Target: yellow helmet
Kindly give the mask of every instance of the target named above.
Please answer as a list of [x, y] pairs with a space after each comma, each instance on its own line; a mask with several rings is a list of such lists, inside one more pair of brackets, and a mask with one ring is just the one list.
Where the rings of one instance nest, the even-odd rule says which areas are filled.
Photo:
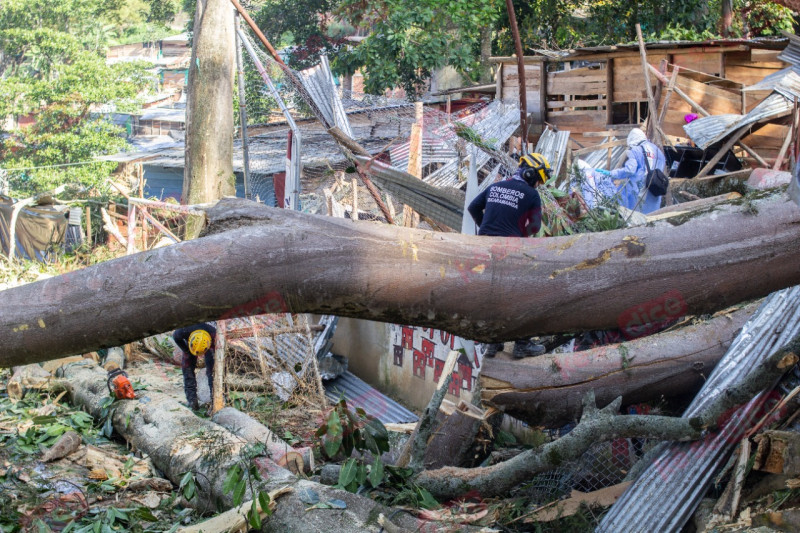
[[191, 333], [188, 340], [188, 344], [191, 354], [197, 356], [203, 355], [210, 348], [212, 339], [210, 334], [206, 331], [199, 328]]
[[537, 172], [532, 173], [523, 171], [522, 176], [525, 181], [530, 183], [533, 186], [538, 178], [545, 185], [551, 176], [551, 168], [546, 158], [542, 155], [538, 153], [531, 153], [533, 154], [524, 155], [520, 158], [519, 163], [520, 167], [528, 167]]

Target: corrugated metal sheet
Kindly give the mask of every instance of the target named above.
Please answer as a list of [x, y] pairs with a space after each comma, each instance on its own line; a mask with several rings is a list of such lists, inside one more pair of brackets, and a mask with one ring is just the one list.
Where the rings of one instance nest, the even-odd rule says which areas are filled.
[[[608, 157], [608, 149], [600, 149], [584, 155], [580, 158], [593, 168], [606, 168]], [[611, 163], [611, 169], [615, 169], [621, 166], [626, 158], [627, 146], [617, 146], [612, 148]], [[603, 140], [601, 144], [610, 141], [608, 137]]]
[[[483, 139], [495, 148], [502, 146], [519, 126], [519, 109], [516, 103], [509, 103], [496, 100], [477, 113], [468, 116], [458, 122], [470, 127]], [[425, 182], [436, 187], [459, 188], [463, 183], [459, 178], [459, 167], [466, 163], [474, 151], [478, 168], [482, 168], [491, 159], [491, 156], [472, 144], [468, 144], [464, 163], [456, 158], [452, 159], [441, 168], [424, 178]], [[454, 145], [456, 136], [454, 130], [450, 135]]]
[[[757, 413], [767, 397], [767, 393], [761, 393], [745, 406], [736, 411], [723, 429], [699, 442], [665, 444], [657, 457], [629, 488], [605, 516], [596, 531], [606, 533], [641, 532], [678, 532], [685, 525], [706, 493], [716, 473], [722, 466], [747, 429], [760, 418]], [[742, 382], [753, 367], [800, 333], [800, 285], [771, 294], [743, 328], [685, 413], [684, 418], [695, 416], [729, 388]]]
[[319, 65], [298, 72], [300, 80], [319, 111], [323, 114], [325, 121], [329, 124], [336, 125], [352, 138], [353, 134], [331, 72], [327, 57], [323, 55]]
[[755, 84], [741, 89], [744, 91], [759, 91], [770, 90], [778, 92], [791, 100], [795, 97], [800, 97], [800, 75], [792, 68], [787, 68], [767, 76], [762, 80]]
[[327, 398], [332, 402], [337, 402], [342, 395], [347, 401], [348, 406], [352, 408], [360, 407], [383, 423], [410, 423], [418, 421], [418, 416], [398, 403], [383, 394], [347, 370], [339, 377], [324, 384]]
[[697, 146], [705, 147], [713, 143], [717, 139], [723, 137], [730, 128], [744, 119], [744, 115], [734, 114], [722, 114], [699, 118], [684, 126], [684, 129], [689, 137], [694, 141]]
[[796, 67], [800, 67], [800, 37], [793, 35], [787, 35], [789, 42], [787, 46], [777, 57], [778, 59], [786, 62]]
[[382, 188], [390, 193], [400, 201], [437, 222], [453, 228], [461, 228], [465, 195], [463, 191], [450, 188], [443, 189], [437, 188], [401, 170], [363, 156], [355, 156], [357, 160], [367, 168], [370, 175], [374, 180], [379, 182]]
[[570, 133], [569, 131], [555, 131], [548, 126], [544, 131], [540, 137], [536, 147], [535, 152], [542, 154], [549, 162], [553, 171], [553, 176], [558, 176], [566, 154]]
[[[694, 141], [696, 145], [704, 149], [710, 145], [723, 139], [737, 130], [745, 126], [755, 124], [762, 121], [782, 116], [790, 112], [792, 108], [792, 102], [782, 92], [773, 92], [748, 113], [744, 116], [738, 115], [720, 115], [700, 118], [684, 126], [687, 135]], [[790, 87], [783, 87], [783, 91], [788, 91]]]

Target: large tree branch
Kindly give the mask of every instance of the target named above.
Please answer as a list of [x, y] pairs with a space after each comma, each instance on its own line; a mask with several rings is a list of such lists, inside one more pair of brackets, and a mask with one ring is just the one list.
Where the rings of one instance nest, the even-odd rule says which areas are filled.
[[596, 407], [593, 393], [588, 393], [584, 403], [584, 414], [579, 424], [566, 435], [537, 449], [529, 450], [509, 460], [487, 467], [469, 469], [449, 467], [423, 472], [416, 478], [416, 483], [440, 499], [451, 499], [471, 491], [477, 491], [483, 497], [491, 497], [506, 493], [535, 474], [555, 468], [567, 461], [577, 459], [594, 444], [619, 438], [643, 438], [676, 441], [695, 440], [701, 438], [706, 430], [725, 423], [729, 419], [726, 415], [745, 404], [758, 393], [774, 384], [776, 380], [797, 363], [800, 350], [800, 335], [761, 362], [741, 385], [727, 390], [697, 417], [681, 418], [648, 415], [626, 416], [617, 414], [621, 403], [621, 397], [599, 411]]
[[674, 312], [705, 313], [800, 282], [800, 211], [782, 194], [740, 205], [725, 205], [696, 218], [684, 217], [679, 226], [645, 227], [548, 239], [493, 238], [450, 234], [333, 219], [270, 208], [244, 201], [224, 200], [209, 214], [219, 233], [103, 263], [69, 274], [5, 290], [0, 299], [0, 337], [4, 340], [0, 366], [23, 364], [123, 344], [198, 321], [269, 312], [310, 312], [432, 327], [480, 341], [511, 340], [535, 334], [612, 327], [636, 313], [640, 320], [663, 320], [666, 300], [678, 302]]
[[582, 398], [588, 390], [593, 390], [599, 405], [607, 404], [618, 396], [622, 396], [624, 405], [665, 397], [675, 397], [696, 392], [725, 353], [738, 332], [755, 311], [757, 304], [752, 304], [694, 325], [677, 328], [618, 344], [612, 344], [578, 352], [552, 354], [520, 360], [497, 358], [484, 360], [480, 377], [482, 402], [533, 426], [560, 427], [581, 417]]

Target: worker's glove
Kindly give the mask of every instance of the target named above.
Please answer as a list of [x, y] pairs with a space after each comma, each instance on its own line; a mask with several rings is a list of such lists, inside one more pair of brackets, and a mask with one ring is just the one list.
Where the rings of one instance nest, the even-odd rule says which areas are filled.
[[596, 168], [598, 169], [594, 169], [594, 172], [604, 175], [608, 175], [612, 174], [610, 172], [606, 170], [601, 168]]

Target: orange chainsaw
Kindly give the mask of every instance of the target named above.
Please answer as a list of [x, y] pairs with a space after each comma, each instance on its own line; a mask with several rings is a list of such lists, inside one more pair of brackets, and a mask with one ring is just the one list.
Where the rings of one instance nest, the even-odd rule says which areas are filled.
[[114, 396], [117, 399], [135, 399], [135, 394], [131, 383], [126, 373], [118, 368], [108, 372], [107, 384], [110, 394]]

